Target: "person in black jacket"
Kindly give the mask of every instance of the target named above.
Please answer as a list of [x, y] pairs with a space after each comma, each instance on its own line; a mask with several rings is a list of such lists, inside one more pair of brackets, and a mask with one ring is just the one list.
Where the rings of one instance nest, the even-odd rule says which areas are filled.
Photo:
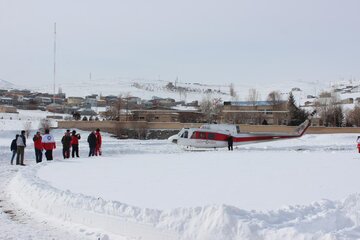
[[64, 159], [69, 158], [70, 158], [70, 153], [71, 141], [70, 130], [68, 130], [64, 133], [66, 134], [62, 137], [61, 142], [63, 146], [63, 155]]
[[232, 152], [233, 148], [233, 138], [230, 134], [227, 139], [228, 143], [228, 150], [230, 151], [231, 150]]
[[12, 140], [10, 149], [11, 149], [12, 152], [11, 165], [13, 165], [13, 161], [17, 153], [17, 145], [16, 143], [17, 137], [20, 135], [18, 134], [17, 133], [15, 139]]
[[96, 145], [97, 139], [94, 131], [92, 131], [89, 135], [87, 140], [89, 144], [89, 157], [92, 156], [96, 155], [95, 154]]

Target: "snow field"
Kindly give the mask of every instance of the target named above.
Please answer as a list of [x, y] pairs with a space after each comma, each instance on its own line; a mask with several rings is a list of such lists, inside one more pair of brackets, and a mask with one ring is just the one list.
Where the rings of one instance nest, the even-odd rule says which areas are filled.
[[278, 210], [265, 212], [243, 210], [229, 205], [217, 205], [189, 208], [180, 208], [163, 211], [134, 207], [115, 201], [106, 201], [100, 198], [71, 193], [70, 191], [61, 191], [50, 186], [42, 180], [34, 177], [36, 170], [40, 167], [29, 168], [24, 170], [14, 178], [9, 187], [16, 201], [25, 208], [35, 209], [52, 217], [88, 226], [128, 237], [138, 237], [144, 239], [334, 239], [352, 236], [360, 237], [359, 233], [360, 207], [359, 202], [360, 196], [355, 194], [348, 197], [342, 201], [323, 200], [304, 206], [291, 206], [282, 208]]
[[[225, 203], [243, 209], [270, 210], [289, 205], [307, 204], [323, 198], [330, 199], [341, 199], [360, 189], [359, 175], [360, 161], [354, 158], [354, 152], [341, 152], [275, 151], [257, 152], [239, 150], [234, 152], [221, 151], [169, 154], [147, 154], [145, 158], [143, 154], [124, 154], [118, 157], [106, 157], [57, 162], [43, 167], [37, 172], [37, 176], [43, 179], [56, 188], [98, 197], [109, 200], [118, 200], [138, 207], [164, 210], [180, 207], [194, 207]], [[66, 171], [66, 179], [63, 178]]]
[[[98, 158], [85, 158], [47, 163], [22, 169], [12, 180], [7, 189], [10, 193], [14, 202], [26, 209], [69, 222], [80, 224], [117, 236], [110, 239], [123, 239], [120, 236], [145, 239], [326, 239], [360, 239], [359, 215], [360, 211], [359, 179], [358, 172], [360, 161], [355, 149], [356, 134], [338, 134], [336, 135], [307, 135], [300, 139], [245, 146], [232, 152], [224, 150], [201, 152], [185, 152], [163, 141], [116, 140], [104, 135], [105, 156]], [[58, 130], [56, 134], [61, 135], [64, 130]]]

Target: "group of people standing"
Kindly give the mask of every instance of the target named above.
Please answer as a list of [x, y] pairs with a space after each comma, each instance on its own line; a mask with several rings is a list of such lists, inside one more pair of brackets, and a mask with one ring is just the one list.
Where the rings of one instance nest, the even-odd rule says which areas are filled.
[[89, 157], [92, 156], [101, 156], [102, 152], [101, 149], [102, 141], [102, 137], [100, 133], [100, 129], [99, 128], [95, 130], [97, 131], [92, 131], [89, 135], [87, 140], [89, 144]]
[[[42, 162], [43, 154], [44, 149], [45, 151], [45, 156], [48, 161], [53, 160], [53, 150], [56, 149], [56, 143], [54, 138], [49, 129], [45, 129], [45, 133], [43, 137], [39, 131], [33, 136], [36, 164]], [[70, 149], [72, 158], [79, 157], [79, 141], [81, 138], [80, 134], [73, 130], [70, 134], [70, 130], [67, 130], [61, 140], [63, 151], [62, 151], [64, 159], [70, 158]], [[25, 133], [26, 133], [23, 129], [20, 134], [16, 134], [15, 139], [12, 140], [10, 148], [12, 152], [11, 164], [12, 166], [16, 155], [16, 165], [24, 165], [24, 155], [26, 144], [26, 138]], [[96, 131], [92, 131], [89, 135], [87, 140], [89, 144], [89, 156], [97, 156], [102, 154], [101, 149], [102, 141], [102, 137], [100, 133], [100, 129], [96, 129]]]
[[13, 154], [12, 153], [11, 163], [13, 166], [13, 161], [16, 155], [16, 165], [25, 165], [24, 162], [24, 150], [26, 146], [26, 142], [25, 131], [23, 130], [20, 135], [16, 133], [16, 137], [12, 141], [10, 148]]
[[70, 130], [67, 130], [61, 140], [61, 142], [63, 146], [63, 159], [70, 158], [70, 149], [72, 149], [71, 154], [72, 158], [77, 157], [79, 157], [79, 141], [81, 138], [80, 134], [75, 132], [77, 131], [75, 130], [74, 129], [70, 135]]
[[[53, 159], [53, 151], [56, 147], [56, 144], [53, 135], [51, 134], [49, 129], [45, 129], [45, 133], [42, 137], [39, 131], [34, 136], [33, 138], [34, 144], [36, 163], [42, 162], [42, 153], [44, 149], [45, 151], [45, 155], [48, 161]], [[26, 144], [26, 138], [25, 133], [27, 133], [23, 130], [22, 130], [20, 135], [18, 134], [17, 133], [14, 140], [13, 138], [10, 148], [13, 154], [12, 153], [11, 163], [13, 166], [13, 161], [16, 155], [16, 165], [20, 165], [24, 166], [24, 156]]]

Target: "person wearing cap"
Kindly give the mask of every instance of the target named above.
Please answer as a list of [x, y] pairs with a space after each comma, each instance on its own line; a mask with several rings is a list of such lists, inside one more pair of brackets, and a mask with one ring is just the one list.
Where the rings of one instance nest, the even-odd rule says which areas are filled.
[[42, 162], [42, 158], [43, 152], [42, 154], [43, 149], [42, 142], [42, 137], [39, 131], [34, 135], [33, 139], [35, 151], [36, 163], [38, 163]]

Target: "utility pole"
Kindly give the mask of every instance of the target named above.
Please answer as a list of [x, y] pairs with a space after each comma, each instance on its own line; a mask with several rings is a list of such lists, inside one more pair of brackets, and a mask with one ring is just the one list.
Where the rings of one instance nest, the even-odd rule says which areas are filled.
[[55, 96], [56, 92], [54, 91], [56, 91], [55, 87], [56, 79], [56, 21], [54, 24], [54, 58], [53, 75], [53, 102], [55, 105]]

